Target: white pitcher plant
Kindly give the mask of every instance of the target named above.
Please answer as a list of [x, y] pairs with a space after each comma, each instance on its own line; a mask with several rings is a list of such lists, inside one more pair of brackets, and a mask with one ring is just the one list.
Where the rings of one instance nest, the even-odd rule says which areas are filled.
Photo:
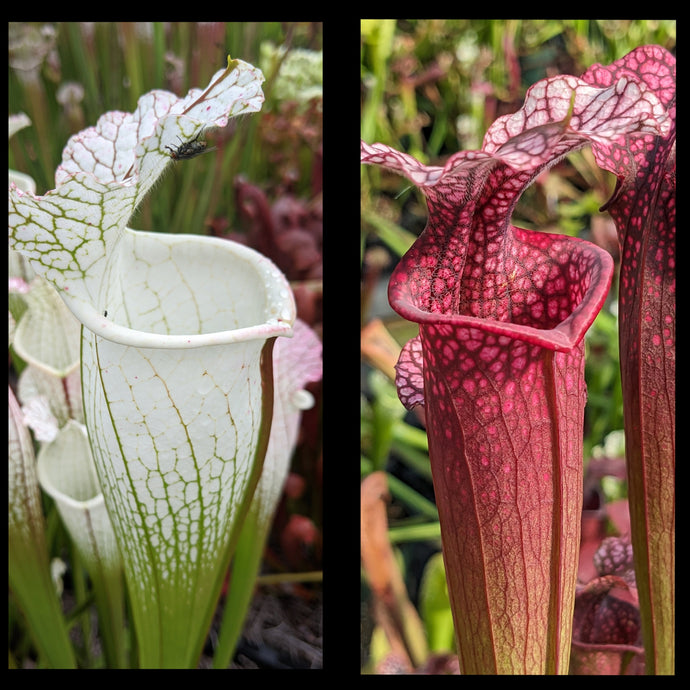
[[[78, 449], [61, 437], [62, 429], [83, 420], [79, 377], [79, 324], [52, 287], [34, 273], [19, 254], [9, 251], [9, 344], [24, 364], [14, 388], [9, 387], [8, 523], [9, 569], [10, 587], [22, 611], [42, 663], [54, 668], [74, 668], [77, 662], [69, 639], [54, 580], [55, 559], [50, 561], [34, 445], [39, 445], [39, 456], [49, 447], [52, 456], [59, 447], [59, 456], [72, 459]], [[116, 609], [114, 598], [121, 587], [104, 571], [110, 582], [109, 613], [116, 614], [101, 618], [107, 627], [102, 634], [107, 658], [114, 659], [124, 647], [116, 645], [111, 631], [118, 622], [122, 625], [122, 601]], [[72, 463], [62, 464], [61, 479], [64, 488], [73, 482], [83, 486], [84, 479], [81, 474], [69, 471]], [[32, 178], [25, 176], [16, 183], [28, 190], [35, 189]], [[121, 579], [121, 567], [117, 567], [115, 577]], [[101, 513], [101, 521], [108, 521], [107, 515]]]
[[228, 67], [215, 74], [205, 90], [192, 90], [184, 99], [160, 90], [142, 96], [134, 113], [110, 112], [69, 140], [56, 175], [56, 188], [41, 197], [11, 187], [9, 202], [10, 245], [27, 258], [35, 271], [52, 284], [82, 325], [81, 366], [84, 413], [97, 473], [122, 556], [141, 668], [188, 668], [197, 664], [234, 546], [261, 473], [273, 415], [272, 349], [276, 336], [291, 336], [295, 315], [294, 297], [284, 276], [268, 259], [245, 246], [211, 237], [143, 232], [126, 227], [135, 209], [170, 163], [201, 151], [204, 129], [225, 126], [229, 118], [259, 110], [263, 101], [261, 71], [242, 61], [228, 59]]
[[11, 388], [9, 388], [8, 415], [9, 428], [8, 479], [8, 535], [9, 585], [21, 607], [35, 645], [44, 662], [55, 668], [75, 668], [76, 662], [59, 602], [50, 575], [49, 559], [45, 533], [45, 524], [37, 475], [33, 443], [28, 427], [24, 423], [21, 408]]
[[99, 627], [105, 652], [106, 663], [113, 668], [127, 667], [124, 622], [124, 598], [121, 557], [97, 477], [86, 428], [70, 418], [52, 442], [43, 445], [38, 455], [36, 468], [39, 483], [44, 491], [53, 498], [61, 518], [77, 549], [90, 578], [99, 615]]

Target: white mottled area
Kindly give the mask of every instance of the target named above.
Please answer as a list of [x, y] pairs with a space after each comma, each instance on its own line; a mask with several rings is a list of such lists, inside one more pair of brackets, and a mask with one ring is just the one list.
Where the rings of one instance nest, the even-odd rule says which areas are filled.
[[[213, 560], [228, 538], [229, 524], [245, 492], [261, 415], [260, 356], [261, 342], [189, 350], [183, 364], [173, 351], [126, 348], [101, 339], [98, 346], [99, 361], [110, 363], [98, 373], [90, 359], [96, 353], [90, 344], [84, 347], [88, 372], [84, 385], [96, 388], [87, 398], [94, 402], [87, 414], [96, 415], [107, 407], [96, 402], [104, 393], [99, 389], [102, 381], [110, 403], [110, 416], [101, 417], [102, 434], [94, 444], [106, 481], [126, 489], [125, 498], [114, 507], [123, 538], [129, 543], [130, 557], [144, 568], [147, 550], [156, 552], [158, 577], [189, 578], [197, 566]], [[175, 571], [179, 553], [194, 554], [194, 559], [182, 559], [191, 570], [187, 573]], [[153, 576], [142, 571], [142, 578]]]

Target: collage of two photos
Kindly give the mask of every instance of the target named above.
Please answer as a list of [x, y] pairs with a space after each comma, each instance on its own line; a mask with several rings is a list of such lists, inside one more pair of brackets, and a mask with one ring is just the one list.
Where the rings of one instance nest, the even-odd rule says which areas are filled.
[[675, 614], [675, 26], [670, 20], [371, 20], [361, 22], [362, 406], [361, 514], [362, 622], [361, 671], [366, 674], [663, 675], [674, 674]]
[[[669, 675], [675, 673], [675, 20], [351, 20], [339, 22], [13, 22], [9, 23], [9, 542], [8, 635], [10, 668], [305, 670], [346, 669], [359, 675]], [[359, 126], [353, 96], [356, 39], [360, 39]], [[360, 320], [359, 401], [348, 381], [355, 375], [357, 313]], [[355, 626], [353, 576], [360, 561], [359, 631]], [[359, 252], [348, 231], [360, 223]], [[355, 169], [357, 137], [360, 141], [359, 186]], [[359, 260], [359, 310], [353, 297]]]

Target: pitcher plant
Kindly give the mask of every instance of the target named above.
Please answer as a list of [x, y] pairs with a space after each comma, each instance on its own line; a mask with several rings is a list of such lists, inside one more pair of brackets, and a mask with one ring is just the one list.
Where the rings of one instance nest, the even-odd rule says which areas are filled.
[[[669, 56], [656, 47], [644, 47], [606, 69], [596, 65], [580, 78], [566, 75], [547, 78], [531, 86], [519, 111], [499, 118], [487, 131], [481, 151], [463, 151], [450, 157], [443, 167], [428, 166], [385, 145], [361, 143], [361, 162], [381, 166], [405, 176], [425, 194], [429, 215], [427, 226], [392, 273], [388, 292], [390, 304], [402, 317], [419, 324], [419, 335], [405, 345], [396, 368], [398, 393], [405, 407], [424, 406], [434, 486], [438, 508], [446, 569], [462, 673], [563, 674], [568, 672], [582, 507], [582, 444], [585, 399], [583, 336], [607, 298], [614, 265], [607, 251], [575, 237], [516, 228], [509, 222], [522, 192], [537, 176], [569, 153], [590, 144], [598, 160], [605, 157], [622, 165], [620, 192], [610, 204], [629, 204], [637, 187], [626, 175], [635, 171], [630, 155], [637, 160], [656, 145], [655, 179], [663, 190], [669, 189], [663, 164], [673, 144], [667, 141], [672, 129]], [[665, 233], [662, 258], [671, 250]]]
[[142, 96], [134, 113], [110, 112], [69, 140], [56, 175], [56, 188], [43, 196], [10, 188], [10, 246], [25, 256], [36, 273], [53, 285], [81, 325], [81, 366], [84, 415], [98, 477], [122, 558], [141, 668], [194, 667], [200, 655], [239, 532], [261, 473], [273, 416], [272, 349], [277, 336], [291, 336], [296, 306], [287, 280], [271, 261], [243, 245], [211, 237], [138, 231], [126, 226], [135, 210], [169, 164], [179, 165], [205, 150], [204, 131], [227, 124], [229, 118], [258, 111], [263, 101], [261, 72], [248, 63], [228, 58], [228, 67], [215, 73], [205, 90], [193, 89], [184, 99], [160, 90]]

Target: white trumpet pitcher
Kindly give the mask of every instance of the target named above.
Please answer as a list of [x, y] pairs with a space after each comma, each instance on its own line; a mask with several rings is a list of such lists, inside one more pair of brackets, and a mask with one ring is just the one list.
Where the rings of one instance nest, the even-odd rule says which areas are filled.
[[196, 665], [242, 521], [259, 478], [271, 425], [273, 401], [272, 348], [276, 336], [291, 336], [296, 309], [286, 278], [268, 259], [245, 246], [205, 236], [139, 232], [126, 226], [137, 205], [171, 160], [169, 148], [194, 139], [206, 128], [225, 126], [230, 117], [259, 110], [263, 101], [261, 72], [245, 62], [228, 60], [228, 68], [215, 74], [206, 90], [193, 90], [183, 99], [159, 90], [144, 95], [133, 114], [105, 113], [95, 126], [70, 138], [56, 175], [56, 188], [42, 197], [10, 189], [10, 245], [29, 259], [33, 269], [53, 284], [82, 325], [81, 361], [84, 414], [99, 479], [122, 556], [142, 667], [188, 667]]

